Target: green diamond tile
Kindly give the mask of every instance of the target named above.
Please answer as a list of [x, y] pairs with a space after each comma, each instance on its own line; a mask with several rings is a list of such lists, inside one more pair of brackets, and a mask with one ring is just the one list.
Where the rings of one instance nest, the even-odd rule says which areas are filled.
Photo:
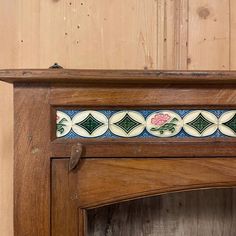
[[236, 114], [234, 114], [234, 116], [228, 121], [224, 123], [221, 123], [231, 129], [235, 134], [236, 132]]
[[99, 121], [90, 114], [84, 119], [84, 120], [78, 123], [75, 124], [78, 125], [78, 126], [83, 128], [84, 129], [91, 135], [95, 130], [105, 124]]
[[209, 127], [214, 124], [215, 123], [213, 123], [205, 118], [201, 113], [195, 118], [195, 119], [188, 123], [186, 124], [193, 128], [200, 134], [201, 134]]
[[132, 117], [129, 116], [129, 114], [126, 114], [121, 120], [115, 123], [114, 124], [119, 127], [123, 130], [128, 134], [135, 128], [141, 124], [142, 123], [140, 123], [132, 118]]

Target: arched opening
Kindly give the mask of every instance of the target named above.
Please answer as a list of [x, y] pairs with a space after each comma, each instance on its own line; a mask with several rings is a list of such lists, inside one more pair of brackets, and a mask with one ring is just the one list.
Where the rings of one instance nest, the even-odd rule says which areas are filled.
[[212, 189], [183, 192], [170, 193], [153, 197], [149, 197], [110, 205], [92, 209], [88, 211], [88, 236], [94, 236], [167, 236], [215, 236], [217, 235], [232, 236], [236, 235], [236, 229], [235, 225], [236, 219], [236, 189]]
[[230, 188], [236, 185], [236, 160], [232, 158], [122, 158], [92, 158], [82, 160], [78, 168], [72, 172], [68, 172], [68, 159], [56, 159], [52, 161], [52, 206], [51, 210], [52, 220], [52, 235], [73, 235], [72, 232], [80, 232], [77, 234], [83, 236], [87, 233], [91, 236], [169, 236], [214, 236], [218, 235], [231, 236], [236, 235], [234, 224], [236, 220], [236, 190]]

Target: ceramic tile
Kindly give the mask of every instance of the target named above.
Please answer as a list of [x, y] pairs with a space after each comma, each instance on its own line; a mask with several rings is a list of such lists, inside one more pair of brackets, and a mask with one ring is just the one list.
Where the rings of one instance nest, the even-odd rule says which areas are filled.
[[63, 137], [69, 133], [72, 127], [72, 123], [71, 119], [66, 113], [59, 111], [57, 111], [56, 118], [56, 136], [60, 138], [61, 137]]
[[133, 137], [137, 136], [142, 133], [145, 128], [145, 123], [146, 125], [145, 119], [142, 114], [136, 111], [119, 111], [112, 115], [109, 120], [109, 128], [112, 133], [118, 136], [123, 137]]
[[185, 132], [192, 136], [197, 137], [204, 137], [212, 135], [217, 129], [218, 125], [218, 120], [216, 116], [212, 113], [204, 110], [196, 110], [191, 112], [185, 116], [183, 120], [184, 122], [183, 129], [184, 127]]
[[150, 110], [146, 109], [140, 110], [96, 110], [71, 110], [69, 109], [57, 111], [57, 122], [56, 126], [57, 130], [56, 137], [61, 138], [61, 137], [73, 139], [74, 138], [93, 138], [97, 137], [102, 138], [114, 138], [125, 137], [129, 138], [133, 137], [144, 138], [155, 138], [168, 137], [185, 138], [208, 137], [212, 137], [217, 138], [230, 136], [231, 137], [236, 137], [236, 110], [192, 110], [188, 109], [182, 110]]
[[233, 111], [230, 111], [223, 113], [219, 119], [219, 128], [220, 132], [227, 136], [234, 137], [236, 137], [236, 110], [231, 110]]
[[74, 132], [80, 136], [85, 137], [98, 137], [102, 135], [107, 131], [108, 127], [108, 119], [105, 115], [100, 112], [91, 110], [85, 110], [87, 111], [82, 111], [78, 113], [73, 117], [72, 122], [72, 128]]
[[181, 131], [183, 122], [182, 123], [182, 118], [176, 113], [172, 111], [166, 110], [163, 111], [155, 112], [151, 114], [148, 116], [146, 121], [147, 123], [146, 128], [149, 133], [155, 136], [160, 137], [171, 137], [176, 135]]

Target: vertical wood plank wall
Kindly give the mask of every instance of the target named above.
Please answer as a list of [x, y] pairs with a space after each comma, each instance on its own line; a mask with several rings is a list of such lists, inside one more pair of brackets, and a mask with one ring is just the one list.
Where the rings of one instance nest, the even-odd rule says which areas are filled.
[[[0, 68], [47, 68], [55, 62], [57, 62], [66, 68], [141, 69], [228, 69], [232, 70], [236, 68], [236, 2], [231, 0], [121, 0], [22, 0], [1, 0], [0, 5]], [[13, 173], [12, 140], [12, 87], [1, 82], [0, 88], [0, 231], [2, 236], [13, 236], [12, 228], [13, 222], [12, 214], [13, 205], [12, 190]], [[220, 190], [210, 196], [219, 198], [223, 205], [225, 196], [232, 200], [232, 204], [236, 205], [236, 195], [233, 190]], [[200, 192], [189, 196], [194, 202], [200, 194], [202, 199], [209, 199], [208, 193]], [[170, 204], [167, 197], [163, 204]], [[205, 221], [209, 220], [206, 214]], [[228, 205], [230, 211], [232, 206]], [[181, 196], [185, 196], [184, 192]]]

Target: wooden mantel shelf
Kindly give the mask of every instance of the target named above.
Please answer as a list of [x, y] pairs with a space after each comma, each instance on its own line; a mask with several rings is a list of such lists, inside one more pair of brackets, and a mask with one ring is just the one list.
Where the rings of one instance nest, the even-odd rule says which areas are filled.
[[30, 70], [0, 70], [0, 80], [14, 84], [14, 196], [15, 236], [31, 235], [36, 236], [87, 236], [87, 210], [109, 204], [171, 192], [207, 188], [236, 187], [236, 72], [228, 71], [160, 71], [122, 70], [74, 70], [62, 69]]
[[133, 83], [131, 84], [148, 83], [154, 84], [169, 83], [236, 83], [236, 71], [178, 71], [156, 70], [91, 70], [69, 69], [15, 69], [11, 70], [9, 69], [7, 70], [0, 70], [0, 80], [11, 83], [29, 82], [34, 83], [42, 82], [53, 83], [97, 83], [95, 82], [104, 83], [119, 83], [126, 84]]

